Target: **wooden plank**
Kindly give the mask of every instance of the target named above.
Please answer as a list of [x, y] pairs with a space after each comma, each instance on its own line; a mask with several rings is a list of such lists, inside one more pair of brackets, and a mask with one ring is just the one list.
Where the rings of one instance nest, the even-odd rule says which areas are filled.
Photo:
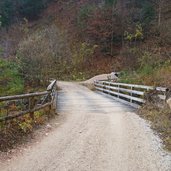
[[93, 85], [97, 86], [102, 87], [105, 85], [96, 83]]
[[0, 102], [4, 101], [8, 101], [13, 100], [22, 99], [32, 97], [41, 96], [49, 94], [49, 92], [47, 91], [42, 92], [31, 93], [27, 94], [19, 95], [12, 96], [0, 97]]
[[[162, 87], [156, 87], [140, 85], [131, 84], [119, 83], [115, 83], [107, 81], [96, 81], [95, 84], [96, 89], [105, 93], [107, 93], [122, 97], [135, 101], [143, 103], [146, 101], [142, 98], [142, 99], [137, 97], [133, 97], [134, 95], [135, 94], [143, 96], [145, 92], [143, 91], [134, 90], [127, 88], [120, 88], [119, 86], [134, 88], [138, 88], [145, 89], [146, 91], [155, 89], [161, 94], [157, 95], [159, 96], [161, 100], [165, 100], [166, 96], [165, 97], [166, 88]], [[131, 96], [125, 94], [120, 92], [124, 92], [131, 93]], [[115, 91], [110, 91], [113, 90]], [[118, 92], [115, 92], [116, 91]]]
[[[107, 96], [117, 101], [125, 104], [131, 106], [135, 108], [139, 108], [140, 106], [140, 105], [126, 101], [117, 97], [113, 96], [112, 96], [109, 94], [104, 94]], [[103, 94], [105, 93], [99, 92], [99, 94]]]
[[139, 85], [131, 84], [120, 83], [116, 83], [105, 81], [99, 81], [96, 83], [108, 84], [106, 85], [120, 86], [130, 87], [139, 88], [150, 90], [154, 89], [154, 87], [152, 86]]
[[28, 114], [32, 112], [34, 112], [44, 108], [51, 105], [51, 101], [50, 103], [45, 103], [47, 104], [42, 105], [31, 110], [23, 111], [18, 113], [18, 114], [10, 116], [0, 117], [0, 122], [9, 120], [20, 117], [21, 116]]
[[144, 95], [144, 92], [142, 91], [132, 90], [123, 88], [108, 86], [100, 84], [95, 84], [95, 86], [99, 86], [104, 88], [113, 90], [117, 90], [129, 93], [140, 95]]
[[96, 89], [101, 91], [105, 93], [110, 93], [108, 94], [116, 95], [122, 97], [124, 97], [128, 99], [143, 103], [145, 102], [144, 99], [139, 98], [128, 95], [127, 95], [120, 93], [112, 91], [109, 90], [96, 87]]
[[160, 87], [156, 87], [156, 90], [159, 91], [166, 92], [166, 89], [168, 88]]
[[143, 96], [144, 94], [144, 92], [142, 91], [133, 90], [121, 88], [119, 88], [119, 90], [125, 92], [134, 94], [141, 95]]
[[54, 99], [52, 97], [51, 102], [49, 102], [45, 104], [38, 106], [40, 107], [35, 107], [36, 102], [35, 101], [35, 97], [40, 96], [46, 95], [48, 97], [49, 95], [53, 96], [53, 94], [55, 91], [54, 87], [56, 84], [56, 80], [52, 81], [51, 84], [47, 87], [47, 91], [41, 92], [31, 93], [27, 94], [19, 95], [12, 96], [0, 97], [0, 102], [5, 101], [9, 101], [16, 100], [20, 99], [29, 98], [29, 109], [25, 111], [22, 111], [14, 115], [4, 116], [6, 117], [0, 117], [0, 122], [13, 119], [30, 113], [31, 118], [34, 119], [34, 112], [44, 108], [48, 106], [51, 106], [53, 102]]
[[158, 91], [160, 91], [165, 92], [166, 90], [166, 88], [164, 87], [157, 87], [151, 86], [139, 85], [133, 84], [119, 83], [115, 83], [107, 81], [98, 81], [98, 83], [100, 83], [104, 84], [104, 83], [116, 86], [117, 85], [130, 87], [139, 88], [146, 89], [150, 90], [155, 89]]
[[47, 91], [41, 92], [30, 93], [26, 94], [18, 95], [10, 96], [0, 97], [0, 102], [5, 101], [14, 100], [27, 98], [36, 96], [40, 96], [49, 94], [48, 90], [49, 91], [52, 90], [55, 84], [56, 84], [56, 80], [52, 81], [50, 85], [47, 87]]
[[134, 97], [129, 95], [121, 94], [123, 93], [114, 92], [109, 90], [105, 90], [103, 91], [114, 95], [116, 95], [122, 97], [124, 97], [128, 99], [131, 99], [138, 102], [144, 103], [144, 100], [140, 98]]
[[144, 95], [144, 92], [142, 91], [133, 90], [122, 88], [116, 87], [108, 86], [101, 84], [95, 84], [95, 86], [99, 86], [107, 89], [116, 90], [120, 90], [121, 91], [130, 93], [140, 95]]
[[47, 87], [47, 91], [51, 91], [56, 84], [56, 80], [55, 80], [51, 82], [51, 84]]
[[98, 87], [94, 87], [98, 90], [101, 91], [103, 91], [103, 89]]

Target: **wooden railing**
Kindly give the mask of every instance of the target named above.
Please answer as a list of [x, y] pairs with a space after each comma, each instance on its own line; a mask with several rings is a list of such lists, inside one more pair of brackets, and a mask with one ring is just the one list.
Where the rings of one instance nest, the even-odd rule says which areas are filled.
[[115, 99], [128, 104], [134, 107], [138, 107], [144, 103], [145, 103], [144, 97], [145, 93], [149, 91], [150, 90], [156, 90], [159, 98], [160, 99], [164, 101], [165, 99], [166, 92], [166, 88], [160, 87], [156, 87], [140, 85], [131, 84], [119, 83], [107, 81], [102, 80], [104, 81], [95, 81], [94, 83], [96, 90], [97, 90], [106, 94], [110, 95]]
[[56, 80], [53, 80], [49, 86], [48, 86], [46, 91], [42, 92], [31, 93], [27, 94], [19, 95], [12, 96], [0, 97], [0, 122], [9, 120], [22, 116], [26, 114], [30, 114], [30, 116], [34, 121], [34, 112], [44, 108], [49, 107], [49, 111], [52, 109], [56, 109], [56, 96], [57, 98], [56, 91]]

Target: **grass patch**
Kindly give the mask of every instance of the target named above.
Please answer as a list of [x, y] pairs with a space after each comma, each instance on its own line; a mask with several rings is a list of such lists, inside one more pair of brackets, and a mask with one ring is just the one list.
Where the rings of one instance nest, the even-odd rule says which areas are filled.
[[154, 54], [150, 52], [146, 51], [144, 51], [144, 52], [138, 55], [137, 60], [137, 66], [131, 70], [132, 68], [128, 70], [122, 72], [120, 76], [120, 82], [129, 83], [139, 84], [157, 86], [168, 86], [168, 88], [171, 84], [171, 79], [170, 75], [171, 71], [171, 61], [170, 59], [165, 57], [161, 57], [160, 55]]
[[0, 96], [4, 96], [16, 94], [23, 93], [24, 87], [24, 83], [22, 79], [20, 74], [18, 65], [14, 62], [10, 62], [2, 59], [0, 59]]
[[169, 107], [167, 106], [160, 108], [153, 104], [145, 104], [139, 111], [140, 116], [141, 116], [146, 119], [150, 121], [151, 121], [151, 125], [152, 129], [153, 129], [159, 133], [159, 135], [163, 141], [167, 150], [171, 151], [171, 111]]
[[155, 86], [170, 87], [171, 85], [171, 79], [170, 75], [171, 71], [171, 61], [166, 61], [164, 64], [160, 65], [159, 65], [155, 67], [153, 65], [147, 64], [149, 63], [142, 65], [144, 66], [134, 71], [125, 71], [121, 72], [119, 83], [120, 82], [132, 84], [142, 84], [144, 85]]

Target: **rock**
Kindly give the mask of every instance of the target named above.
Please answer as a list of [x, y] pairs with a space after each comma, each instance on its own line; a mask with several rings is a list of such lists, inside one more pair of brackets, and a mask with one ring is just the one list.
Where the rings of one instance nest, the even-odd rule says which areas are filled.
[[166, 100], [167, 103], [171, 110], [171, 98], [170, 98]]
[[171, 110], [171, 88], [167, 88], [166, 91], [166, 99], [165, 100], [168, 105], [170, 108]]
[[48, 125], [47, 123], [46, 128], [50, 130], [51, 128], [52, 130], [52, 127], [49, 123]]
[[111, 72], [108, 76], [109, 81], [110, 80], [114, 80], [112, 81], [116, 82], [118, 81], [118, 73], [116, 72]]

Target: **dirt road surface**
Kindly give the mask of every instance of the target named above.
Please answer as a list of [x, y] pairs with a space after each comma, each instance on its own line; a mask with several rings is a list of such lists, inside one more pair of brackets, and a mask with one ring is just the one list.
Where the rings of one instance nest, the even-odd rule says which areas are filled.
[[42, 137], [41, 141], [35, 144], [30, 148], [23, 152], [24, 153], [14, 158], [9, 162], [0, 163], [0, 171], [171, 171], [171, 156], [162, 150], [160, 140], [153, 132], [150, 128], [148, 123], [135, 114], [133, 109], [98, 93], [93, 92], [82, 86], [75, 83], [59, 82], [60, 86], [63, 90], [59, 93], [58, 102], [58, 114], [64, 118], [60, 126], [49, 133], [48, 136]]

